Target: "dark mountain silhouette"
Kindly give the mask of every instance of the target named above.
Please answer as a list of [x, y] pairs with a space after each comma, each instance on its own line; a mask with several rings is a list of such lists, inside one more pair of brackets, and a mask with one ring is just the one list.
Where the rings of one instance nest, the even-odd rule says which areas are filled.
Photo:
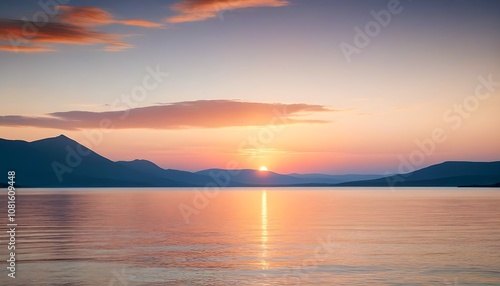
[[[203, 186], [211, 182], [214, 182], [214, 180], [209, 174], [205, 175], [183, 171], [171, 169], [164, 169], [149, 161], [145, 160], [135, 160], [133, 161], [118, 161], [117, 163], [123, 166], [127, 167], [136, 171], [140, 173], [144, 173], [171, 180], [183, 182], [187, 182], [195, 186]], [[242, 185], [237, 183], [232, 182], [227, 186], [237, 186]]]
[[[77, 142], [63, 135], [31, 142], [0, 139], [0, 174], [5, 174], [9, 171], [16, 171], [16, 187], [37, 187], [41, 188], [70, 187], [211, 187], [219, 186], [226, 187], [275, 186], [428, 186], [473, 186], [498, 187], [500, 180], [500, 162], [447, 162], [429, 167], [404, 175], [395, 175], [382, 178], [378, 175], [336, 175], [314, 174], [293, 174], [285, 175], [272, 172], [264, 172], [256, 170], [236, 170], [210, 169], [194, 173], [180, 170], [164, 169], [147, 160], [122, 161], [114, 162], [86, 148]], [[0, 183], [0, 187], [6, 185], [7, 175]]]
[[376, 179], [384, 177], [383, 175], [367, 174], [356, 174], [334, 175], [320, 174], [316, 173], [312, 174], [301, 174], [294, 173], [288, 175], [291, 176], [304, 179], [310, 182], [313, 181], [317, 184], [337, 184], [345, 182], [367, 180]]
[[469, 185], [460, 186], [458, 187], [468, 188], [466, 187], [479, 188], [500, 188], [500, 181], [499, 183], [488, 185]]
[[172, 186], [181, 186], [186, 184], [175, 181], [146, 174], [137, 175], [136, 171], [116, 163], [92, 151], [63, 135], [31, 142], [5, 140], [0, 138], [0, 156], [2, 160], [0, 164], [0, 173], [6, 173], [11, 170], [16, 172], [16, 185], [22, 187], [122, 187], [133, 186], [137, 187]]
[[423, 187], [432, 186], [447, 187], [481, 185], [494, 185], [500, 183], [500, 161], [492, 162], [455, 162], [451, 161], [427, 167], [410, 173], [394, 175], [379, 179], [349, 182], [338, 184], [341, 186], [380, 186]]

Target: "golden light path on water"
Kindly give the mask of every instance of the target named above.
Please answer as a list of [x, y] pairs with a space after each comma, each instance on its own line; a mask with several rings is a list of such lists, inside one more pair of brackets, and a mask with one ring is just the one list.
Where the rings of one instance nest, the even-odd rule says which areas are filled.
[[262, 254], [261, 267], [262, 269], [266, 269], [268, 268], [268, 264], [266, 260], [267, 254], [267, 249], [268, 233], [267, 226], [268, 228], [267, 206], [267, 194], [265, 189], [262, 193], [261, 204], [261, 240]]

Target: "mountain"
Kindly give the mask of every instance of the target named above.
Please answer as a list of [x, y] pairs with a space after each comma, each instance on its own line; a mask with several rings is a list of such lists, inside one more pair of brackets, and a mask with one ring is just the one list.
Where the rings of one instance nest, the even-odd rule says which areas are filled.
[[384, 186], [407, 187], [431, 187], [429, 186], [442, 187], [471, 186], [473, 185], [482, 186], [493, 186], [500, 183], [500, 161], [492, 162], [469, 162], [452, 161], [430, 166], [410, 173], [394, 175], [379, 179], [348, 182], [340, 184], [338, 186]]
[[[164, 169], [149, 161], [145, 160], [135, 160], [131, 161], [118, 161], [117, 163], [128, 168], [135, 170], [136, 172], [149, 174], [161, 178], [182, 182], [188, 183], [194, 186], [204, 186], [209, 183], [215, 180], [208, 175], [209, 174], [205, 175], [172, 169]], [[233, 182], [234, 183], [227, 186], [236, 186], [239, 184]]]
[[266, 173], [253, 170], [242, 170], [238, 176], [232, 177], [233, 171], [214, 169], [194, 173], [170, 169], [164, 169], [149, 161], [145, 160], [122, 161], [114, 162], [96, 153], [64, 135], [44, 139], [31, 142], [0, 139], [0, 172], [5, 174], [9, 171], [16, 171], [16, 187], [36, 187], [43, 188], [66, 187], [203, 187], [208, 186], [241, 187], [271, 185], [288, 185], [302, 183], [306, 181], [294, 177], [272, 173]]
[[367, 180], [376, 179], [384, 177], [383, 175], [365, 174], [367, 175], [361, 174], [351, 174], [339, 175], [317, 174], [318, 173], [310, 174], [301, 174], [294, 173], [288, 175], [291, 176], [304, 179], [308, 181], [313, 181], [318, 184], [337, 184], [345, 182]]
[[306, 184], [314, 181], [311, 180], [303, 179], [292, 176], [279, 174], [274, 172], [268, 171], [264, 172], [257, 170], [244, 169], [242, 170], [233, 170], [211, 169], [200, 171], [195, 173], [198, 174], [208, 176], [217, 176], [217, 174], [227, 174], [230, 179], [230, 182], [238, 182], [242, 185], [251, 186], [267, 186], [272, 185], [276, 186], [295, 185]]
[[0, 173], [5, 174], [9, 171], [16, 171], [16, 186], [23, 187], [126, 187], [130, 186], [139, 187], [182, 186], [186, 184], [169, 179], [157, 177], [153, 175], [141, 173], [140, 175], [134, 170], [116, 163], [86, 148], [75, 141], [63, 135], [31, 142], [0, 139]]
[[270, 171], [264, 172], [257, 170], [246, 169], [234, 171], [230, 171], [221, 169], [207, 169], [196, 173], [208, 176], [211, 174], [216, 174], [224, 171], [230, 174], [231, 180], [234, 181], [251, 186], [252, 185], [256, 185], [267, 186], [271, 185], [278, 186], [314, 186], [329, 185], [352, 181], [374, 179], [384, 177], [381, 175], [338, 175], [316, 174], [299, 174], [295, 173], [286, 175], [277, 173]]
[[[227, 187], [326, 186], [332, 187], [355, 186], [392, 186], [403, 187], [407, 186], [444, 187], [471, 186], [498, 187], [500, 183], [500, 162], [447, 162], [435, 165], [407, 174], [384, 177], [377, 175], [280, 174], [270, 171], [209, 169], [193, 173], [185, 171], [162, 168], [147, 160], [120, 161], [114, 162], [96, 153], [64, 135], [30, 142], [0, 139], [0, 174], [5, 174], [9, 171], [16, 171], [15, 186], [20, 187], [30, 187], [47, 188], [66, 187], [70, 188], [79, 187], [214, 187], [218, 186]], [[0, 186], [6, 187], [7, 175], [0, 184]]]

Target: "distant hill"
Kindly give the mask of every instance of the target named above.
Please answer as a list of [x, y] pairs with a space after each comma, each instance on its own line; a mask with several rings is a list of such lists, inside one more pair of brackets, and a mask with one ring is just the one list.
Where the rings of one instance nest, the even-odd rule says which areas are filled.
[[[144, 173], [156, 176], [157, 177], [186, 183], [188, 185], [199, 186], [203, 186], [215, 180], [208, 174], [206, 175], [171, 169], [164, 169], [149, 161], [145, 160], [135, 160], [133, 161], [118, 161], [117, 163], [121, 165], [134, 170], [141, 174]], [[237, 186], [242, 184], [231, 182], [227, 186]]]
[[291, 176], [279, 174], [270, 171], [264, 172], [256, 170], [245, 169], [241, 170], [233, 171], [229, 171], [221, 169], [210, 169], [201, 171], [195, 173], [200, 175], [210, 176], [210, 174], [216, 174], [224, 171], [230, 175], [230, 180], [233, 181], [238, 182], [242, 185], [250, 186], [254, 185], [255, 186], [283, 185], [294, 185], [307, 183], [312, 181]]
[[318, 173], [312, 174], [301, 174], [294, 173], [288, 175], [291, 176], [304, 179], [310, 182], [313, 181], [317, 184], [337, 184], [345, 182], [367, 180], [376, 179], [384, 177], [383, 175], [366, 174], [352, 174], [338, 175], [316, 174]]
[[340, 184], [338, 186], [384, 186], [407, 187], [451, 187], [473, 185], [494, 185], [500, 183], [500, 161], [492, 162], [456, 162], [452, 161], [430, 166], [407, 174], [399, 174], [379, 179], [348, 182]]
[[[271, 171], [265, 172], [254, 170], [234, 170], [210, 169], [197, 172], [191, 172], [162, 168], [147, 160], [120, 161], [114, 162], [86, 148], [77, 142], [63, 135], [31, 142], [0, 139], [0, 174], [5, 174], [9, 171], [16, 171], [16, 187], [54, 188], [61, 187], [73, 188], [80, 187], [210, 187], [218, 186], [231, 187], [322, 186], [336, 187], [349, 186], [395, 186], [446, 187], [469, 186], [498, 187], [500, 183], [500, 162], [447, 162], [435, 165], [407, 174], [384, 177], [380, 175], [369, 175], [279, 174]], [[0, 180], [0, 187], [6, 187], [7, 176]]]
[[488, 185], [468, 185], [460, 186], [458, 187], [467, 188], [500, 188], [500, 181], [499, 183]]
[[[316, 174], [296, 174], [298, 173], [283, 175], [285, 174], [279, 174], [271, 171], [263, 172], [258, 170], [244, 169], [245, 170], [229, 171], [234, 174], [231, 177], [233, 180], [246, 185], [261, 185], [298, 186], [331, 185], [349, 181], [373, 179], [384, 177], [381, 175], [338, 175]], [[208, 176], [211, 172], [215, 173], [226, 170], [218, 169], [210, 169], [201, 171], [196, 173]]]

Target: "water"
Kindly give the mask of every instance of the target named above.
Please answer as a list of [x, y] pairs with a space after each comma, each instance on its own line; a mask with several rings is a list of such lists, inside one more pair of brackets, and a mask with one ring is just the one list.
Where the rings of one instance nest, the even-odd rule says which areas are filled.
[[[500, 285], [500, 191], [484, 189], [399, 189], [395, 191], [383, 189], [254, 189], [227, 189], [204, 198], [191, 189], [135, 189], [19, 190], [17, 200], [17, 264], [16, 279], [8, 278], [5, 261], [0, 269], [0, 285], [300, 285]], [[0, 253], [2, 262], [7, 259], [6, 234], [6, 208], [2, 208]], [[6, 206], [6, 193], [1, 192], [0, 205]], [[180, 208], [193, 211], [192, 216], [183, 216]]]

